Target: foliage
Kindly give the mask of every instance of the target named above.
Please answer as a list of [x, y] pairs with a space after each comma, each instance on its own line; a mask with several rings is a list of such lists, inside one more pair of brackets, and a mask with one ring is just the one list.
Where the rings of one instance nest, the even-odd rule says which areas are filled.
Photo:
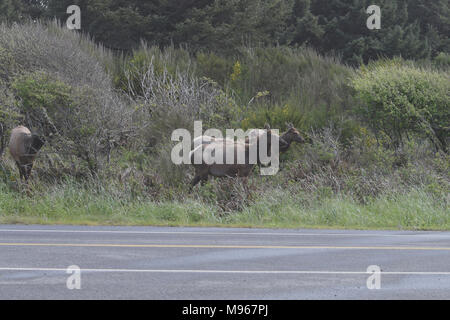
[[129, 52], [139, 46], [142, 39], [156, 46], [188, 46], [191, 51], [211, 51], [234, 56], [237, 47], [244, 45], [271, 45], [311, 46], [323, 54], [333, 53], [342, 56], [344, 63], [359, 65], [381, 57], [392, 57], [400, 55], [408, 59], [423, 59], [434, 58], [442, 52], [446, 53], [450, 52], [450, 8], [448, 0], [380, 0], [376, 3], [382, 9], [381, 30], [370, 30], [365, 26], [369, 16], [365, 10], [374, 3], [368, 0], [343, 1], [339, 0], [217, 0], [183, 1], [169, 0], [159, 1], [119, 0], [16, 0], [0, 0], [0, 21], [22, 21], [28, 17], [35, 19], [58, 19], [64, 22], [68, 16], [66, 10], [69, 5], [79, 5], [82, 13], [82, 33], [91, 35], [99, 42], [112, 49]]
[[[290, 227], [301, 226], [449, 229], [449, 158], [446, 152], [436, 152], [432, 144], [448, 138], [448, 70], [445, 51], [430, 60], [408, 61], [397, 59], [374, 62], [357, 70], [342, 63], [336, 55], [323, 56], [309, 47], [265, 46], [252, 45], [234, 46], [232, 52], [179, 48], [175, 45], [164, 48], [144, 44], [128, 54], [114, 54], [80, 33], [68, 31], [57, 23], [28, 22], [0, 25], [0, 118], [4, 125], [6, 139], [10, 129], [19, 124], [25, 124], [45, 137], [47, 142], [35, 161], [32, 178], [28, 185], [21, 184], [13, 161], [6, 153], [0, 161], [0, 222], [30, 222], [188, 225], [193, 224]], [[263, 177], [258, 174], [258, 166], [248, 179], [211, 179], [205, 186], [188, 187], [193, 174], [192, 166], [175, 166], [169, 159], [174, 142], [170, 139], [174, 129], [185, 128], [191, 131], [195, 120], [203, 120], [203, 128], [262, 128], [266, 122], [283, 131], [286, 122], [292, 122], [308, 138], [305, 144], [294, 143], [281, 158], [280, 170], [276, 176]], [[297, 0], [295, 4], [301, 30], [314, 20], [314, 26], [300, 39], [290, 38], [282, 41], [305, 41], [309, 37], [315, 37], [317, 46], [329, 30], [319, 30], [328, 21], [314, 17], [315, 1]], [[409, 138], [395, 145], [397, 127]], [[116, 1], [91, 1], [92, 6], [108, 5]], [[232, 8], [240, 1], [233, 1], [214, 8]], [[393, 117], [384, 114], [385, 107], [392, 112]], [[199, 10], [209, 4], [197, 2]], [[182, 19], [186, 12], [173, 12]], [[139, 2], [142, 7], [156, 4]], [[179, 7], [192, 5], [188, 1]]]
[[400, 143], [403, 137], [409, 133], [417, 133], [428, 136], [438, 147], [445, 149], [450, 127], [450, 83], [448, 75], [440, 72], [423, 70], [403, 64], [401, 60], [392, 60], [372, 64], [362, 69], [360, 73], [353, 81], [353, 85], [359, 97], [363, 102], [358, 109], [358, 113], [365, 118], [374, 130], [385, 132], [392, 137], [395, 143]]
[[[124, 104], [123, 99], [112, 90], [110, 77], [105, 70], [111, 65], [111, 55], [88, 39], [64, 29], [53, 23], [48, 24], [29, 22], [24, 24], [0, 25], [0, 60], [12, 62], [6, 67], [0, 67], [0, 75], [2, 83], [2, 93], [0, 102], [1, 110], [5, 110], [9, 116], [3, 124], [7, 130], [18, 124], [25, 124], [45, 137], [51, 146], [50, 161], [53, 171], [59, 171], [53, 167], [54, 161], [64, 159], [64, 168], [73, 166], [73, 156], [83, 162], [90, 172], [94, 172], [107, 161], [112, 149], [120, 144], [126, 136], [130, 129], [128, 106]], [[19, 122], [15, 113], [21, 115]]]

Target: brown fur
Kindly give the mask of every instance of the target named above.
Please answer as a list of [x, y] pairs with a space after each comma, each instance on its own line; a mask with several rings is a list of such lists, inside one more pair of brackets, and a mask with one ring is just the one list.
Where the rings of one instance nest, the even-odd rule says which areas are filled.
[[34, 161], [40, 149], [43, 145], [44, 141], [36, 135], [31, 133], [29, 129], [23, 126], [19, 126], [12, 130], [10, 139], [9, 146], [10, 153], [16, 163], [18, 167], [21, 179], [28, 180], [29, 176], [30, 176]]
[[[191, 183], [193, 187], [200, 181], [205, 182], [208, 180], [208, 176], [211, 175], [217, 177], [246, 177], [250, 175], [255, 165], [250, 162], [249, 156], [252, 145], [248, 143], [236, 142], [229, 140], [219, 140], [203, 144], [193, 151], [191, 153], [191, 162], [194, 163], [194, 159], [195, 151], [200, 149], [204, 155], [206, 151], [211, 151], [223, 148], [223, 164], [207, 164], [204, 158], [202, 164], [194, 164], [195, 172], [195, 176]], [[227, 152], [234, 152], [234, 164], [226, 164], [226, 156]], [[243, 150], [245, 154], [245, 160], [243, 164], [238, 164], [237, 154]], [[268, 145], [269, 151], [270, 149], [271, 133], [269, 129], [267, 132]], [[259, 135], [254, 143], [258, 149], [259, 144]], [[256, 149], [258, 153], [258, 155], [260, 150]]]
[[[205, 135], [195, 138], [190, 148], [193, 150], [197, 144], [201, 143], [202, 144], [210, 144], [214, 142], [234, 142], [236, 141], [228, 138], [217, 138]], [[245, 137], [245, 143], [250, 143], [250, 138], [254, 138], [258, 139], [263, 136], [265, 132], [270, 132], [270, 127], [267, 123], [264, 129], [254, 129], [250, 131], [247, 137]], [[288, 143], [281, 137], [276, 135], [276, 138], [279, 142], [279, 146], [280, 150], [289, 148]], [[267, 153], [270, 155], [270, 148]], [[274, 132], [270, 134], [275, 135]], [[259, 164], [259, 158], [258, 162]], [[259, 153], [258, 156], [259, 157]]]
[[285, 133], [281, 135], [282, 140], [286, 143], [283, 146], [280, 142], [280, 153], [284, 153], [285, 152], [289, 149], [292, 142], [304, 143], [306, 142], [305, 140], [298, 130], [291, 124], [287, 124], [288, 129]]
[[[195, 151], [201, 149], [203, 153], [217, 148], [223, 148], [224, 164], [209, 164], [203, 163], [198, 165], [194, 164], [195, 172], [195, 176], [191, 183], [193, 187], [200, 181], [205, 182], [208, 180], [208, 176], [211, 175], [217, 177], [248, 177], [252, 171], [255, 164], [250, 164], [249, 159], [250, 141], [248, 137], [246, 138], [245, 143], [235, 141], [228, 139], [217, 139], [207, 136], [196, 138], [203, 140], [203, 144], [193, 151], [191, 153], [191, 162], [194, 163], [194, 157]], [[281, 153], [286, 152], [289, 148], [292, 142], [305, 143], [305, 140], [296, 128], [291, 124], [287, 124], [288, 130], [279, 138], [279, 149]], [[271, 145], [270, 147], [271, 138], [271, 134], [270, 126], [266, 125], [264, 130], [260, 129], [256, 129], [251, 132], [249, 136], [257, 137], [256, 138], [257, 149], [259, 146], [259, 140], [266, 130], [268, 135], [268, 155], [270, 155]], [[245, 149], [245, 164], [237, 164], [237, 151]], [[235, 154], [234, 164], [225, 164], [227, 150]], [[258, 157], [257, 162], [259, 165], [259, 148], [258, 150]]]

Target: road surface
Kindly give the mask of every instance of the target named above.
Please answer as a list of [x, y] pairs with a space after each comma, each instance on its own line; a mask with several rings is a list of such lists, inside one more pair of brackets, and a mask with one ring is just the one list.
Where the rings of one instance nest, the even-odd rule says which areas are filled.
[[[252, 299], [450, 299], [450, 232], [410, 232], [388, 231], [231, 229], [210, 228], [127, 227], [24, 226], [18, 225], [0, 225], [0, 299]], [[367, 273], [368, 266], [378, 266], [382, 273]], [[71, 271], [67, 273], [68, 266], [78, 266], [81, 273]]]

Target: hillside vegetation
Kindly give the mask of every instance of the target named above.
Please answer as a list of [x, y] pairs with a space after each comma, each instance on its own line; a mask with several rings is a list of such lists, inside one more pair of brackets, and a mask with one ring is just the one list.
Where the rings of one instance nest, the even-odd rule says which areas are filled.
[[[144, 43], [127, 54], [116, 54], [84, 35], [62, 28], [55, 22], [24, 22], [0, 25], [0, 118], [5, 146], [11, 129], [22, 123], [44, 136], [47, 141], [37, 159], [29, 185], [20, 182], [18, 172], [5, 147], [1, 160], [0, 183], [0, 223], [154, 224], [159, 225], [230, 225], [237, 226], [450, 229], [450, 158], [448, 152], [450, 124], [450, 78], [446, 53], [419, 62], [400, 58], [382, 59], [356, 67], [345, 64], [336, 56], [320, 54], [311, 47], [263, 46], [236, 46], [232, 53], [203, 49], [193, 50], [170, 46], [162, 48]], [[305, 144], [294, 144], [282, 158], [280, 171], [276, 176], [260, 177], [257, 167], [248, 182], [237, 179], [212, 179], [205, 185], [189, 190], [189, 183], [193, 176], [193, 168], [171, 164], [170, 153], [174, 144], [170, 139], [172, 131], [178, 128], [192, 129], [195, 120], [203, 120], [203, 128], [262, 128], [266, 122], [284, 132], [287, 122], [293, 123], [309, 141]]]

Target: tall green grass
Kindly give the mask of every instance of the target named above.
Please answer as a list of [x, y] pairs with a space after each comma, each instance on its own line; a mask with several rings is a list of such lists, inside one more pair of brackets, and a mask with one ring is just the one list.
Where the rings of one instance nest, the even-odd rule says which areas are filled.
[[450, 209], [447, 202], [441, 202], [423, 189], [414, 189], [405, 193], [385, 194], [364, 204], [348, 196], [336, 195], [322, 196], [303, 194], [292, 195], [279, 188], [268, 191], [238, 211], [225, 214], [215, 206], [192, 196], [188, 196], [184, 200], [155, 202], [149, 199], [134, 200], [118, 198], [112, 194], [91, 189], [76, 184], [70, 183], [65, 185], [51, 188], [47, 193], [41, 195], [13, 192], [3, 185], [0, 185], [0, 223], [51, 224], [118, 225], [217, 226], [290, 228], [310, 227], [329, 228], [386, 229], [425, 230], [450, 230]]

